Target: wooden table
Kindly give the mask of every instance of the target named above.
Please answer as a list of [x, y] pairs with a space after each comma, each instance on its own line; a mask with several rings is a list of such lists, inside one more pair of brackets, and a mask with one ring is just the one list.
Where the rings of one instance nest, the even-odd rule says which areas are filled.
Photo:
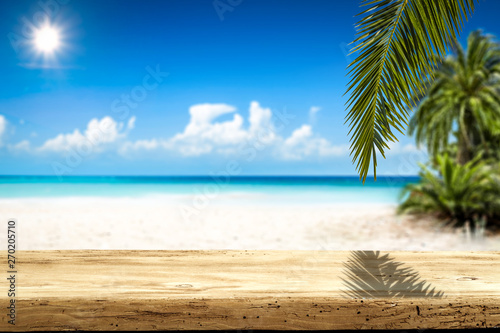
[[15, 276], [15, 325], [9, 324], [9, 280], [3, 277], [0, 296], [2, 300], [1, 331], [42, 330], [135, 330], [278, 329], [282, 330], [466, 328], [500, 326], [500, 252], [400, 252], [346, 251], [151, 251], [79, 250], [75, 251], [21, 251], [16, 254], [18, 259]]

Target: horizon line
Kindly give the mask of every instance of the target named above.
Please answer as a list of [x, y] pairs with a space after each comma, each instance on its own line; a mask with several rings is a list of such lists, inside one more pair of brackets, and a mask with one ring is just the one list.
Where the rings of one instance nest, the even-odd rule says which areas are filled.
[[[63, 176], [44, 174], [0, 174], [0, 177], [57, 177], [61, 178], [76, 177], [201, 177], [208, 178], [216, 176], [223, 176], [221, 175], [200, 174], [184, 175], [178, 175], [174, 174], [170, 175], [136, 175], [132, 174], [128, 175], [96, 174], [64, 175]], [[259, 177], [308, 177], [312, 178], [314, 177], [318, 178], [325, 177], [340, 177], [359, 178], [359, 175], [298, 175], [285, 175], [261, 174], [263, 175], [255, 174], [251, 174], [247, 175], [229, 175], [229, 177], [233, 178], [252, 177], [252, 178]], [[415, 177], [420, 177], [417, 173], [416, 175], [380, 175], [376, 178], [387, 178], [389, 177], [393, 178], [398, 177], [402, 178]], [[367, 176], [367, 179], [374, 179], [374, 176]]]

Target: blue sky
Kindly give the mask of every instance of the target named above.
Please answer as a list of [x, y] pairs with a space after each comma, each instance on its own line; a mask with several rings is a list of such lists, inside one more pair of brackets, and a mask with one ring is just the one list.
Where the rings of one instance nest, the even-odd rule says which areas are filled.
[[[0, 2], [0, 29], [3, 36], [0, 46], [2, 80], [0, 84], [0, 174], [91, 175], [202, 175], [220, 172], [236, 161], [240, 174], [299, 175], [356, 175], [349, 153], [348, 127], [344, 124], [345, 106], [346, 67], [353, 57], [347, 57], [348, 45], [355, 36], [356, 14], [360, 11], [358, 1], [214, 0], [127, 1], [67, 0], [43, 0]], [[378, 175], [417, 174], [416, 160], [425, 160], [425, 152], [416, 150], [412, 138], [400, 136], [400, 141], [387, 155], [387, 159], [379, 158]], [[462, 44], [470, 31], [480, 28], [489, 33], [498, 34], [500, 1], [480, 1], [473, 17], [467, 22], [461, 38]], [[37, 26], [42, 13], [50, 18], [50, 25], [60, 33], [60, 47], [50, 54], [43, 54], [33, 48], [30, 25]]]

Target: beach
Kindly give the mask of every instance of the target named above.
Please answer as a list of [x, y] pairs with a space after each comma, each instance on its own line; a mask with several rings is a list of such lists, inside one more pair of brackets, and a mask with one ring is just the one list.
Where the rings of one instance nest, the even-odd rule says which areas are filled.
[[438, 251], [445, 250], [468, 251], [492, 251], [500, 249], [500, 235], [488, 235], [480, 240], [468, 239], [461, 230], [439, 229], [431, 219], [395, 215], [396, 204], [380, 203], [322, 203], [318, 204], [262, 200], [252, 200], [244, 194], [222, 194], [208, 202], [193, 204], [195, 198], [190, 195], [173, 195], [134, 197], [82, 197], [0, 198], [0, 216], [17, 219], [17, 241], [19, 250], [85, 249], [203, 250], [215, 249], [262, 250], [373, 250]]

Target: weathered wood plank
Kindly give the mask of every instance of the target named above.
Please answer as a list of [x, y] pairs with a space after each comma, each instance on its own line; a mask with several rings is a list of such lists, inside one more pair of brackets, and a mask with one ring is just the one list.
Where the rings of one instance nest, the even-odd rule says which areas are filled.
[[3, 278], [1, 298], [5, 313], [0, 324], [0, 331], [43, 330], [132, 330], [213, 329], [375, 329], [464, 328], [500, 326], [500, 252], [407, 252], [275, 251], [26, 251], [17, 253], [18, 263], [16, 278], [16, 326], [9, 324], [7, 314], [7, 280]]

